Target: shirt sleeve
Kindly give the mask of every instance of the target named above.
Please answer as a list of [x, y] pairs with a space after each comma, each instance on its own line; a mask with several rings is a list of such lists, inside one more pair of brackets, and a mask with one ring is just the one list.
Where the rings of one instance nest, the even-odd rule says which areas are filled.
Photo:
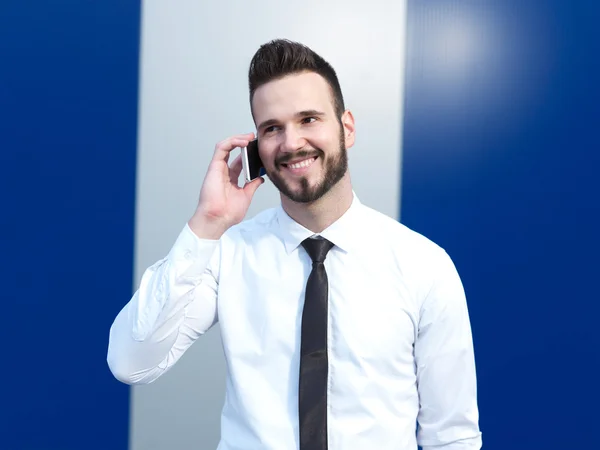
[[415, 354], [420, 407], [418, 417], [418, 426], [417, 437], [419, 445], [425, 450], [480, 450], [482, 443], [477, 402], [476, 373], [471, 329], [465, 294], [461, 281], [453, 263], [447, 253], [443, 251], [438, 263], [433, 265], [436, 269], [433, 284], [421, 307], [418, 334], [415, 346]]
[[117, 379], [128, 384], [146, 384], [155, 380], [171, 368], [196, 339], [212, 327], [217, 321], [217, 299], [219, 252], [219, 241], [199, 239], [186, 224], [167, 257], [155, 263], [144, 272], [138, 289], [131, 299], [119, 313], [110, 328], [107, 360], [110, 370]]

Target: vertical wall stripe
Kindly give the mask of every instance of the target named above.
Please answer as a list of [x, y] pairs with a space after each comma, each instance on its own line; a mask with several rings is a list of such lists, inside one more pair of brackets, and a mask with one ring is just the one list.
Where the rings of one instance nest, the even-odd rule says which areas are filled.
[[[342, 0], [325, 2], [314, 0], [305, 1], [291, 13], [276, 0], [213, 2], [187, 0], [172, 4], [153, 2], [145, 3], [143, 20], [141, 96], [136, 246], [136, 281], [150, 264], [164, 257], [196, 206], [199, 190], [216, 142], [234, 134], [255, 131], [248, 104], [247, 71], [251, 57], [261, 44], [273, 38], [284, 37], [305, 42], [330, 61], [338, 73], [347, 105], [354, 113], [357, 124], [357, 143], [349, 151], [350, 167], [356, 192], [363, 202], [393, 217], [398, 216], [399, 194], [402, 89], [405, 15], [405, 2]], [[187, 448], [215, 450], [220, 436], [220, 414], [224, 398], [225, 366], [217, 327], [197, 341], [172, 370], [152, 385], [133, 388], [131, 450]], [[268, 182], [257, 191], [249, 216], [278, 203], [277, 190]]]
[[133, 235], [138, 75], [139, 3], [105, 0], [101, 2], [30, 2], [0, 1], [0, 190], [2, 198], [0, 217], [0, 249], [2, 370], [0, 440], [1, 449], [122, 450], [127, 449], [129, 388], [113, 379], [106, 362], [109, 326], [131, 292], [133, 263]]
[[595, 425], [600, 397], [596, 377], [600, 345], [596, 322], [600, 312], [597, 292], [600, 216], [597, 169], [600, 165], [597, 134], [600, 112], [600, 40], [596, 26], [600, 11], [597, 2], [564, 2], [556, 0], [541, 2], [500, 1], [474, 2], [440, 0], [408, 1], [407, 87], [404, 129], [402, 221], [421, 232], [446, 248], [464, 279], [472, 320], [479, 380], [479, 395], [484, 446], [485, 450], [511, 450], [584, 448], [599, 445]]

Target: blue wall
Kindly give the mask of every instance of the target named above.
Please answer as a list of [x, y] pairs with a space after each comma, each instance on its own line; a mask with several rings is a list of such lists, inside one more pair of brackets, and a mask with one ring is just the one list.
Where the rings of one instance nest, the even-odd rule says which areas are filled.
[[466, 288], [472, 320], [478, 370], [481, 420], [485, 450], [508, 450], [600, 448], [597, 422], [600, 417], [600, 401], [597, 369], [600, 358], [598, 327], [600, 296], [596, 287], [600, 278], [600, 193], [598, 172], [600, 165], [600, 39], [598, 2], [552, 0], [536, 1], [424, 1], [408, 0], [408, 54], [404, 135], [402, 221], [445, 247], [456, 263]]
[[73, 1], [0, 1], [0, 190], [3, 199], [0, 217], [0, 264], [2, 316], [2, 403], [0, 422], [0, 448], [10, 450], [127, 449], [129, 388], [113, 379], [105, 362], [109, 327], [119, 309], [132, 293], [132, 284], [140, 5], [136, 2], [109, 0], [89, 2]]
[[[600, 359], [597, 321], [600, 299], [595, 286], [600, 277], [599, 200], [600, 56], [599, 7], [593, 1], [491, 1], [409, 0], [408, 56], [404, 134], [402, 221], [444, 246], [455, 260], [464, 282], [470, 304], [478, 365], [481, 420], [486, 450], [600, 448], [595, 426], [600, 413], [596, 366]], [[2, 366], [1, 371], [0, 448], [12, 450], [127, 449], [129, 388], [113, 380], [105, 361], [109, 326], [132, 289], [140, 3], [136, 2], [29, 1], [0, 1], [0, 257]]]

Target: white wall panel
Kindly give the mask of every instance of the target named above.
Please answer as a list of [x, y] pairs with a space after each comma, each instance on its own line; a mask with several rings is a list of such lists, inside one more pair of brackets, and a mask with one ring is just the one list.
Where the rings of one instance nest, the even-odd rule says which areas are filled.
[[[405, 22], [405, 1], [374, 0], [367, 2], [353, 0], [339, 1], [307, 0], [295, 3], [267, 0], [249, 2], [238, 0], [215, 2], [192, 0], [160, 1], [145, 1], [143, 7], [136, 229], [135, 279], [136, 285], [146, 267], [165, 256], [183, 226], [194, 210], [201, 184], [216, 142], [233, 134], [255, 131], [248, 103], [247, 72], [250, 59], [259, 46], [270, 39], [284, 37], [307, 44], [329, 61], [337, 71], [348, 108], [354, 112], [357, 129], [356, 145], [348, 152], [355, 191], [364, 203], [396, 218], [399, 211]], [[219, 439], [220, 414], [223, 401], [225, 368], [217, 326], [195, 344], [169, 373], [151, 385], [132, 388], [131, 419], [131, 450], [215, 449]], [[276, 189], [268, 181], [258, 190], [248, 216], [275, 205], [279, 200]]]

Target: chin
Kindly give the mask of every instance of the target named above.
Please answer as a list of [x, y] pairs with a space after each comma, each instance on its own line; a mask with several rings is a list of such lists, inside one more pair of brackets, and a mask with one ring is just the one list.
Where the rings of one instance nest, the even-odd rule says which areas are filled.
[[316, 202], [326, 195], [331, 189], [332, 187], [328, 189], [322, 184], [313, 184], [307, 185], [295, 189], [294, 190], [290, 189], [281, 190], [281, 193], [289, 199], [297, 203], [304, 203], [304, 204]]

